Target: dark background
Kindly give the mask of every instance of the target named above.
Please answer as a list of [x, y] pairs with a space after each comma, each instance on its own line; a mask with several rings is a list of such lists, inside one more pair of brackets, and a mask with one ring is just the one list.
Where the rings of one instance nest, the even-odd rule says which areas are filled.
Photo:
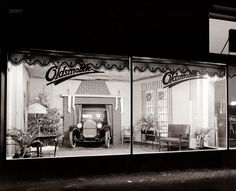
[[69, 50], [81, 52], [96, 53], [127, 55], [154, 56], [188, 58], [206, 56], [209, 51], [208, 41], [209, 25], [208, 17], [210, 1], [185, 1], [181, 0], [177, 2], [168, 0], [156, 1], [145, 0], [141, 1], [129, 2], [102, 0], [93, 1], [89, 0], [72, 3], [65, 1], [61, 2], [51, 1], [10, 1], [5, 3], [8, 20], [6, 26], [8, 39], [5, 45], [9, 48], [35, 48], [46, 49]]

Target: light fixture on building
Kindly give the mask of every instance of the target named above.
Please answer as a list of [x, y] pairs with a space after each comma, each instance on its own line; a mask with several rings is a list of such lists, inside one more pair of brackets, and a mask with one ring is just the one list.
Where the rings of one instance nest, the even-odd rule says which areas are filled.
[[236, 101], [231, 101], [230, 105], [232, 106], [236, 106]]

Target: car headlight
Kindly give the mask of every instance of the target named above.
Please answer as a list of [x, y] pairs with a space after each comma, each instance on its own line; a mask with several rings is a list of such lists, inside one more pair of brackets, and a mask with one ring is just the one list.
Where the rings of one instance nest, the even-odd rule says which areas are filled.
[[98, 129], [102, 128], [102, 123], [99, 122], [97, 125], [97, 128], [100, 128]]
[[79, 129], [82, 128], [82, 123], [78, 123], [77, 126]]

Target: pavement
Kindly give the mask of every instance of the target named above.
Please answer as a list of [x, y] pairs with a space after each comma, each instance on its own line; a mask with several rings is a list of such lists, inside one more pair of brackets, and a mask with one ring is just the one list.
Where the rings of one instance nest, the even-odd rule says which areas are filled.
[[189, 191], [203, 190], [226, 191], [232, 191], [236, 190], [236, 169], [225, 169], [219, 168], [217, 169], [193, 169], [177, 170], [153, 172], [152, 171], [121, 173], [115, 173], [91, 175], [81, 176], [69, 178], [42, 178], [35, 180], [13, 180], [15, 181], [8, 180], [0, 181], [0, 191], [55, 191], [94, 191], [101, 191], [105, 190], [114, 191], [119, 190], [126, 191], [138, 191], [161, 190], [165, 191], [170, 190], [176, 191], [180, 190]]

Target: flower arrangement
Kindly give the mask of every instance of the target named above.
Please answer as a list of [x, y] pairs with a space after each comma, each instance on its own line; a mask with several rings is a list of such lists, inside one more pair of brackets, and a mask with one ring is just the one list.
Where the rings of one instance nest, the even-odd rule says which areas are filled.
[[148, 129], [149, 130], [153, 130], [156, 129], [156, 125], [155, 122], [156, 122], [155, 118], [154, 118], [151, 116], [150, 115], [146, 116], [145, 115], [143, 116], [137, 121], [137, 125], [140, 126], [141, 130], [141, 133], [146, 133]]
[[198, 128], [195, 132], [194, 130], [193, 137], [196, 139], [197, 147], [202, 148], [204, 147], [204, 143], [206, 140], [206, 139], [211, 131], [213, 130], [217, 130], [214, 128]]

